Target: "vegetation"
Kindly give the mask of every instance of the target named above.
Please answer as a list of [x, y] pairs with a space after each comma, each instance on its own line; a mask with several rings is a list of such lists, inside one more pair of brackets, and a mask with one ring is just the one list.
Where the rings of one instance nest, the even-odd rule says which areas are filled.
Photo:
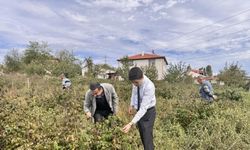
[[208, 76], [212, 76], [213, 74], [211, 65], [207, 65], [206, 70], [206, 75]]
[[165, 80], [169, 82], [169, 83], [173, 83], [186, 82], [184, 81], [189, 82], [190, 80], [192, 81], [187, 75], [187, 70], [188, 72], [191, 68], [191, 67], [186, 65], [186, 64], [182, 62], [179, 62], [175, 64], [170, 63], [168, 69], [167, 68], [167, 73], [165, 75]]
[[[20, 75], [11, 75], [1, 76], [0, 81], [0, 132], [0, 147], [4, 149], [91, 149], [95, 150], [118, 149], [131, 150], [142, 149], [142, 146], [137, 129], [135, 127], [127, 134], [122, 133], [121, 129], [128, 121], [132, 119], [126, 112], [130, 99], [131, 85], [124, 82], [112, 81], [108, 80], [99, 82], [111, 82], [115, 87], [120, 98], [120, 111], [118, 116], [112, 117], [100, 124], [92, 124], [91, 120], [87, 120], [83, 112], [82, 107], [84, 95], [87, 89], [89, 80], [78, 76], [72, 78], [73, 87], [70, 92], [65, 92], [61, 90], [61, 84], [59, 79], [53, 77], [48, 79], [41, 76], [27, 76], [19, 74]], [[249, 139], [250, 133], [250, 114], [249, 110], [250, 102], [250, 94], [241, 89], [226, 87], [221, 88], [216, 86], [215, 89], [219, 98], [216, 102], [209, 104], [201, 101], [198, 94], [198, 86], [191, 84], [170, 84], [166, 82], [156, 82], [157, 110], [157, 116], [154, 133], [156, 149], [250, 149], [250, 143]], [[233, 95], [228, 93], [227, 90], [236, 90]]]
[[231, 63], [230, 65], [226, 64], [223, 70], [221, 70], [219, 75], [218, 76], [220, 80], [224, 81], [226, 85], [231, 86], [240, 87], [244, 87], [246, 84], [246, 72], [240, 68], [242, 67], [237, 63]]
[[[111, 69], [115, 69], [107, 65], [95, 65], [91, 57], [85, 59], [88, 70], [88, 75], [86, 79], [80, 76], [80, 68], [81, 62], [74, 57], [73, 53], [67, 50], [59, 51], [55, 56], [51, 54], [47, 44], [43, 43], [32, 42], [27, 47], [23, 54], [19, 54], [15, 49], [5, 57], [5, 65], [0, 67], [8, 74], [0, 74], [0, 149], [52, 149], [59, 150], [74, 149], [109, 150], [141, 150], [142, 146], [137, 129], [134, 126], [128, 134], [121, 133], [121, 128], [133, 118], [126, 112], [130, 102], [131, 90], [131, 86], [128, 82], [128, 72], [131, 65], [130, 61], [126, 57], [122, 62], [123, 66], [117, 69], [118, 71], [126, 81], [106, 80], [95, 79], [96, 73], [101, 72], [102, 68]], [[223, 149], [241, 149], [246, 150], [250, 149], [250, 93], [245, 91], [242, 87], [244, 81], [245, 89], [249, 88], [249, 82], [247, 85], [244, 79], [245, 73], [237, 64], [232, 64], [222, 70], [219, 76], [228, 85], [223, 87], [214, 85], [215, 93], [219, 98], [211, 104], [201, 101], [198, 91], [198, 86], [194, 84], [192, 79], [186, 75], [186, 71], [192, 69], [181, 62], [176, 64], [171, 64], [165, 81], [155, 81], [157, 104], [157, 116], [154, 128], [154, 142], [156, 149], [162, 150], [169, 149], [195, 149], [199, 150], [206, 149], [212, 150]], [[109, 82], [113, 84], [116, 90], [120, 100], [119, 105], [119, 112], [117, 116], [113, 116], [101, 123], [93, 124], [91, 120], [87, 120], [83, 110], [83, 102], [85, 93], [88, 89], [88, 84], [90, 81]], [[57, 75], [63, 72], [68, 72], [73, 85], [69, 92], [61, 90], [61, 82]], [[155, 74], [155, 68], [144, 68], [144, 72], [153, 80], [157, 77]], [[50, 77], [44, 75], [51, 71]]]
[[29, 75], [33, 75], [35, 74], [39, 75], [43, 75], [47, 74], [57, 76], [61, 74], [67, 72], [71, 78], [72, 77], [82, 74], [81, 73], [81, 61], [77, 59], [76, 58], [73, 54], [73, 53], [67, 50], [62, 50], [58, 52], [57, 56], [55, 56], [51, 54], [51, 50], [48, 45], [48, 44], [44, 42], [38, 43], [40, 42], [29, 42], [26, 49], [25, 49], [23, 54], [19, 54], [17, 50], [13, 50], [8, 54], [5, 57], [5, 72], [18, 72], [25, 73]]
[[118, 69], [117, 68], [119, 74], [125, 81], [129, 81], [128, 74], [130, 69], [133, 65], [129, 59], [128, 60], [128, 56], [123, 57], [120, 61], [121, 65]]

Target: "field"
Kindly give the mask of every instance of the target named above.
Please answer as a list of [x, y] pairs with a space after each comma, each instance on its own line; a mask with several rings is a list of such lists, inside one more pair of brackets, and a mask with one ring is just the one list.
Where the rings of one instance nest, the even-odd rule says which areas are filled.
[[[114, 85], [120, 99], [118, 116], [112, 117], [100, 124], [92, 125], [91, 120], [87, 120], [83, 112], [83, 105], [84, 95], [88, 87], [89, 79], [84, 79], [81, 77], [72, 78], [73, 86], [69, 92], [62, 91], [60, 78], [35, 76], [27, 76], [20, 74], [11, 74], [13, 75], [0, 76], [0, 149], [90, 149], [97, 150], [101, 149], [105, 150], [109, 149], [113, 150], [117, 149], [128, 150], [141, 150], [142, 146], [137, 129], [134, 126], [128, 134], [122, 134], [121, 129], [132, 117], [127, 114], [127, 110], [130, 99], [131, 84], [119, 81], [99, 81], [102, 82], [109, 82]], [[165, 82], [156, 82], [157, 106], [157, 117], [154, 132], [154, 139], [156, 150], [195, 149], [218, 150], [232, 150], [241, 149], [246, 150], [250, 149], [250, 93], [246, 92], [242, 89], [215, 86], [215, 91], [218, 96], [218, 100], [210, 105], [200, 100], [198, 93], [198, 86], [193, 84], [169, 84]]]

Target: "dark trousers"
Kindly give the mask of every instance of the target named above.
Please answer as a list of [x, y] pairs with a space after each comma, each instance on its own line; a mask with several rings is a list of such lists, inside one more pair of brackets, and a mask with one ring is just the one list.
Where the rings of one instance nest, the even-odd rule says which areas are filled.
[[94, 116], [94, 121], [95, 123], [98, 122], [104, 121], [102, 120], [109, 118], [107, 117], [113, 114], [112, 111], [106, 110], [97, 110], [94, 115], [93, 118]]
[[156, 112], [155, 107], [151, 107], [153, 108], [148, 109], [145, 115], [139, 120], [137, 124], [139, 131], [140, 135], [144, 148], [144, 150], [154, 150], [153, 137], [153, 128], [155, 120], [156, 114]]

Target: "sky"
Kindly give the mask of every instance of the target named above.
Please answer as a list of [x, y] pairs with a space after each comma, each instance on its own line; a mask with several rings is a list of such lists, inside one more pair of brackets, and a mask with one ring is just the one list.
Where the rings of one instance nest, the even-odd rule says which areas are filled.
[[117, 59], [127, 55], [132, 55], [144, 52], [151, 53], [153, 49], [156, 54], [165, 56], [169, 63], [176, 63], [181, 61], [192, 66], [192, 68], [198, 68], [211, 65], [215, 74], [224, 68], [225, 64], [236, 62], [250, 75], [250, 0], [184, 0], [59, 0], [8, 0], [0, 0], [0, 63], [4, 63], [4, 56], [12, 49], [17, 49], [21, 52], [25, 49], [29, 41], [48, 42], [49, 46], [55, 52], [64, 49], [72, 50], [76, 56], [82, 60], [86, 57], [92, 57], [95, 63], [104, 63], [106, 58], [107, 63], [117, 67]]

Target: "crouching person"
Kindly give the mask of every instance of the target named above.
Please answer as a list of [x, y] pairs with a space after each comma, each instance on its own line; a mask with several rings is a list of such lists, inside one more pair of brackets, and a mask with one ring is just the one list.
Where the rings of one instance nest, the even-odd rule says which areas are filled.
[[88, 119], [89, 118], [93, 117], [95, 123], [103, 120], [108, 118], [108, 116], [112, 115], [116, 115], [116, 114], [118, 110], [118, 97], [114, 88], [111, 84], [105, 83], [99, 84], [101, 83], [91, 83], [89, 87], [90, 89], [86, 92], [85, 96], [84, 105], [84, 111]]
[[202, 99], [208, 102], [213, 102], [214, 99], [216, 99], [216, 97], [217, 96], [213, 95], [213, 88], [211, 84], [208, 80], [206, 80], [200, 76], [199, 76], [197, 80], [200, 85], [200, 87], [199, 92]]
[[65, 90], [69, 90], [71, 86], [71, 82], [68, 78], [68, 74], [66, 73], [65, 73], [61, 75], [62, 85], [62, 89]]

